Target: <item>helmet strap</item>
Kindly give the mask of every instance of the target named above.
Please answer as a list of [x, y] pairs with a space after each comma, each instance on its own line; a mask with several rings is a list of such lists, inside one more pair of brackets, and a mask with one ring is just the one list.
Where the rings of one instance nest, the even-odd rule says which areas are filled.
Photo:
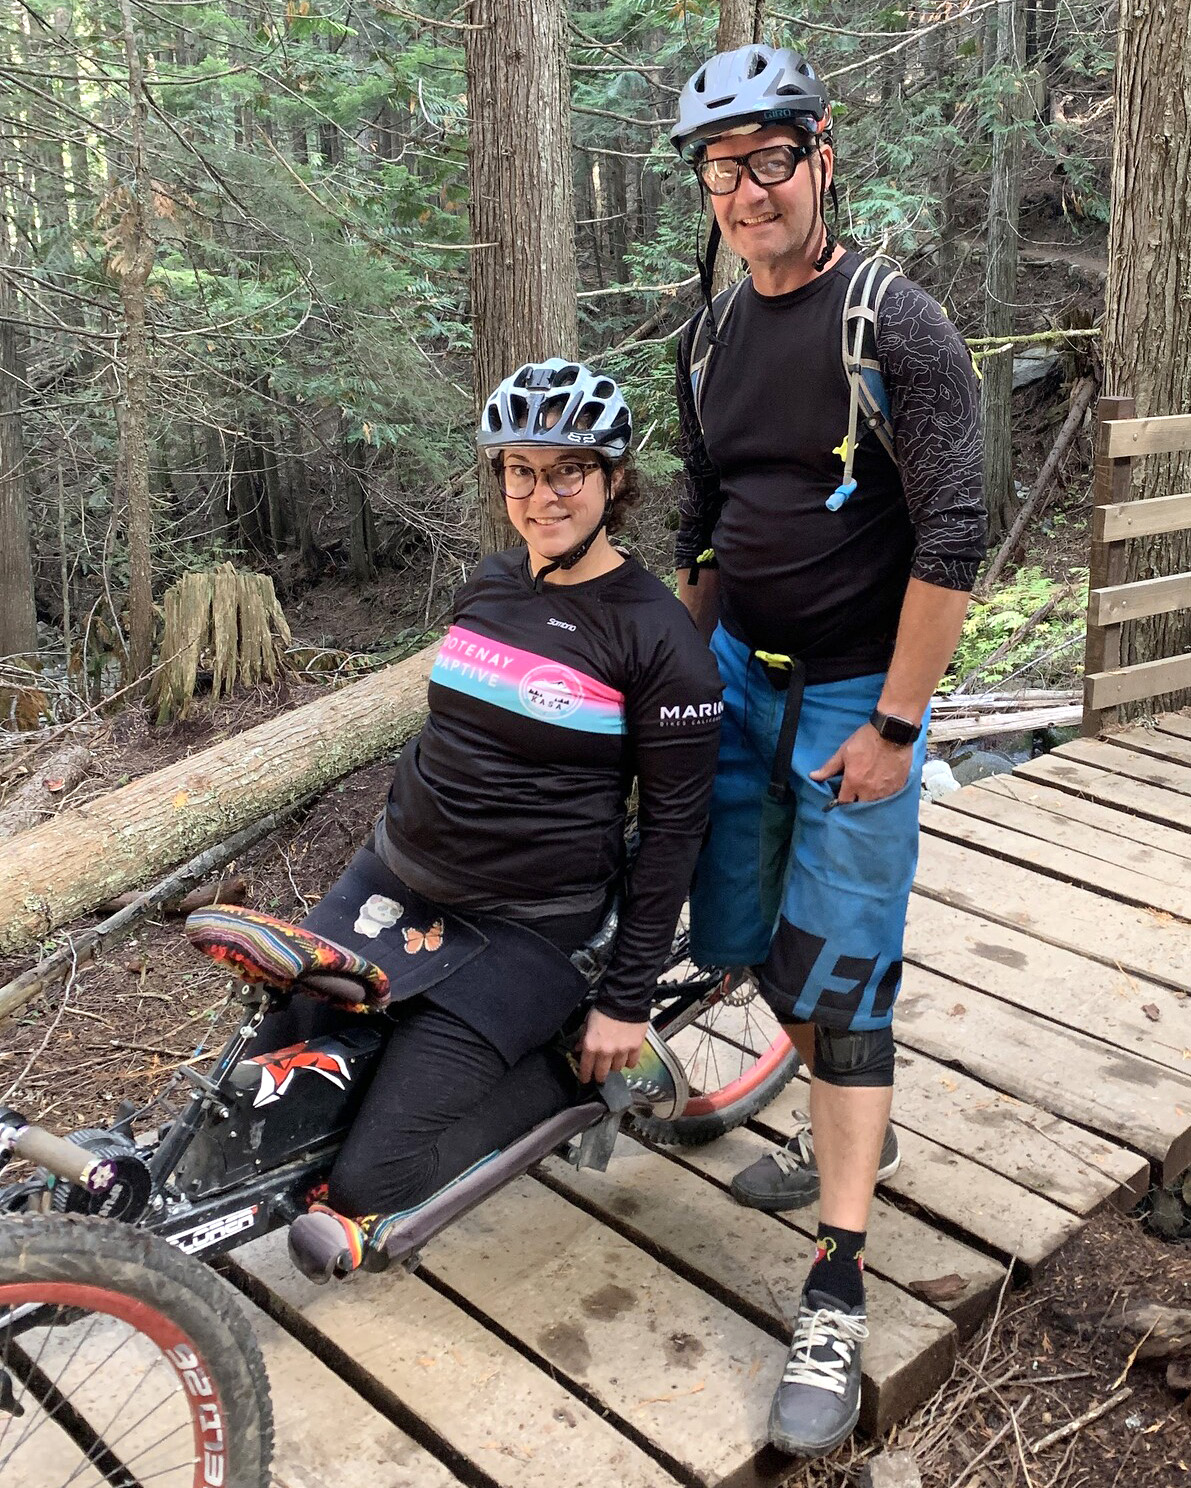
[[718, 221], [713, 212], [711, 228], [708, 234], [706, 256], [701, 251], [703, 224], [707, 206], [707, 193], [700, 177], [700, 213], [698, 222], [695, 255], [702, 297], [706, 308], [709, 345], [719, 345], [713, 298], [713, 281], [714, 269], [722, 236]]
[[827, 222], [825, 208], [826, 196], [829, 188], [833, 206], [834, 222], [838, 225], [839, 207], [834, 178], [828, 188], [826, 184], [826, 172], [824, 168], [821, 180], [819, 196], [819, 214], [825, 229], [824, 245], [813, 266], [816, 272], [823, 272], [837, 245], [837, 239], [832, 225]]

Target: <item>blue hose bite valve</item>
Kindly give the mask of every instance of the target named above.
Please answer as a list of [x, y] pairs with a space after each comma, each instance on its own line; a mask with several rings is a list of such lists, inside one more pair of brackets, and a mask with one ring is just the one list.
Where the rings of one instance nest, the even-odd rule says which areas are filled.
[[825, 504], [827, 509], [833, 512], [838, 511], [855, 491], [857, 487], [857, 481], [852, 478], [842, 483], [827, 500]]

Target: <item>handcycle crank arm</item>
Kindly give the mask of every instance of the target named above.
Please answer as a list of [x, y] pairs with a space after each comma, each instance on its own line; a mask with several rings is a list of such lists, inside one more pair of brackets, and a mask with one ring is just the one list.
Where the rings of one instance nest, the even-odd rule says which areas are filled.
[[57, 1136], [27, 1121], [15, 1111], [0, 1107], [0, 1160], [14, 1157], [31, 1162], [47, 1170], [59, 1179], [76, 1184], [94, 1193], [105, 1193], [117, 1177], [115, 1167], [110, 1161], [89, 1151], [68, 1139]]

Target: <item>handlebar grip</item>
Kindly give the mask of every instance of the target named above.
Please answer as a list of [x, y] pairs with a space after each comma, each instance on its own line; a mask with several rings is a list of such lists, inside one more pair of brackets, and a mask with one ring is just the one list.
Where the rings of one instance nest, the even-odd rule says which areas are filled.
[[43, 1167], [61, 1179], [78, 1184], [92, 1192], [102, 1192], [110, 1187], [115, 1175], [112, 1164], [68, 1139], [56, 1136], [40, 1127], [28, 1125], [19, 1132], [12, 1144], [13, 1155]]

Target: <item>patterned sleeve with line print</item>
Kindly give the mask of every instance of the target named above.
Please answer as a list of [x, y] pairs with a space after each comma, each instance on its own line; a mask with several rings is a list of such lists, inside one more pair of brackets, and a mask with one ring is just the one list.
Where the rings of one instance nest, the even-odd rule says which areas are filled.
[[982, 440], [978, 393], [971, 358], [961, 336], [932, 297], [910, 281], [899, 278], [890, 283], [879, 313], [876, 334], [878, 357], [889, 398], [899, 470], [916, 541], [911, 573], [915, 578], [940, 587], [963, 591], [972, 589], [986, 546], [986, 516], [982, 488]]
[[696, 413], [689, 374], [690, 349], [694, 334], [694, 320], [684, 330], [679, 342], [676, 371], [676, 390], [679, 418], [679, 453], [684, 469], [679, 498], [679, 524], [675, 548], [675, 567], [680, 570], [692, 567], [700, 554], [708, 548], [723, 502], [717, 470], [706, 449]]

